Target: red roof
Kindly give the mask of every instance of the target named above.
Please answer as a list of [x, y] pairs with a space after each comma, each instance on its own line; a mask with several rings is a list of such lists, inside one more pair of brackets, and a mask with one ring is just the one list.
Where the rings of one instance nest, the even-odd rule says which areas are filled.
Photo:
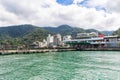
[[99, 34], [98, 37], [104, 37], [104, 34]]

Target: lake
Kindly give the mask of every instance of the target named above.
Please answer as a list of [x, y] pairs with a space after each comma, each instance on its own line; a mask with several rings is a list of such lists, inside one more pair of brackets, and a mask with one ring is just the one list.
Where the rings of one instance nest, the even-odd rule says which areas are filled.
[[67, 52], [56, 52], [42, 53], [24, 54], [6, 55], [4, 55], [0, 56], [0, 80], [120, 80], [120, 52], [118, 51], [69, 51]]

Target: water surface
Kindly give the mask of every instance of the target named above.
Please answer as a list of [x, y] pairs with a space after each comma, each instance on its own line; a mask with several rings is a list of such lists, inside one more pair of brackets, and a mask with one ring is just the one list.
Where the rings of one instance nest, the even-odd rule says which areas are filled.
[[0, 56], [0, 80], [120, 80], [120, 52], [118, 51], [74, 51], [70, 52], [52, 52], [43, 54], [43, 53], [24, 54], [14, 55], [10, 55]]

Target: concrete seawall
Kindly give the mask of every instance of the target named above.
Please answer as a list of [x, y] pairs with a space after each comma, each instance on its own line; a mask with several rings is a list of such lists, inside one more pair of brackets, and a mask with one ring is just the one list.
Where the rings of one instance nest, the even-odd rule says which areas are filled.
[[120, 51], [120, 48], [91, 48], [77, 49], [72, 49], [66, 48], [68, 49], [38, 49], [34, 50], [36, 49], [32, 50], [3, 50], [5, 51], [1, 50], [0, 53], [0, 55], [5, 55], [18, 54], [27, 54], [36, 53], [40, 53], [53, 52], [59, 52], [72, 51]]
[[35, 49], [37, 50], [33, 49], [35, 50], [6, 50], [2, 51], [4, 50], [0, 51], [0, 55], [4, 55], [17, 54], [25, 54], [36, 53], [40, 53], [53, 52], [60, 52], [71, 51], [75, 51], [75, 49]]

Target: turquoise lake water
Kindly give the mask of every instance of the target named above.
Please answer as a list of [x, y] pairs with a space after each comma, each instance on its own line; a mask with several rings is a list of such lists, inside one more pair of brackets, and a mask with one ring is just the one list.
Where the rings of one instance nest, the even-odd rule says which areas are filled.
[[58, 52], [42, 53], [24, 54], [8, 55], [0, 56], [0, 80], [120, 80], [120, 52], [118, 51], [72, 51], [68, 52]]

